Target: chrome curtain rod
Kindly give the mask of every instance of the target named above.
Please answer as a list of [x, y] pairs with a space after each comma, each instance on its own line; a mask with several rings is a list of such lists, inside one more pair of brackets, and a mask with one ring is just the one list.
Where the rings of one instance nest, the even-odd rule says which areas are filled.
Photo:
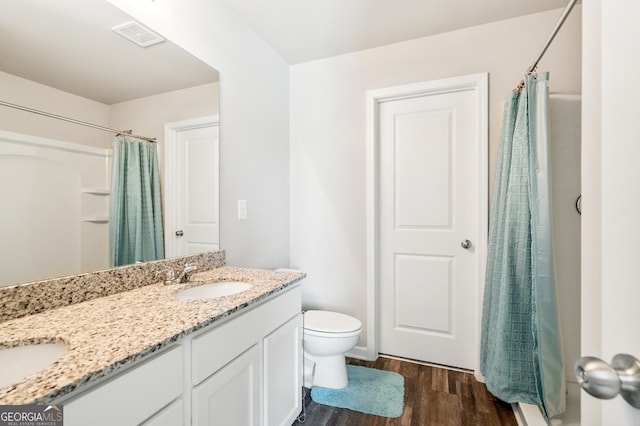
[[156, 143], [156, 138], [151, 138], [133, 134], [131, 130], [125, 131], [113, 129], [106, 127], [63, 116], [39, 110], [15, 104], [0, 100], [0, 105], [24, 111], [60, 120], [100, 130], [118, 135], [126, 135], [126, 136], [154, 143]]
[[[578, 0], [570, 0], [569, 2], [563, 11], [558, 21], [548, 37], [545, 43], [540, 51], [537, 56], [535, 60], [527, 70], [526, 74], [530, 74], [535, 71], [539, 62], [544, 55], [567, 18], [577, 1]], [[518, 85], [515, 90], [521, 90], [524, 86], [524, 79], [522, 79]]]

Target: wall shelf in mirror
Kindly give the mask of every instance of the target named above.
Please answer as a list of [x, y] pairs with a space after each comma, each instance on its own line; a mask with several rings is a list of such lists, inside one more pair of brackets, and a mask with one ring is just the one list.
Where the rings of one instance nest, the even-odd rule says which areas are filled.
[[99, 223], [107, 223], [109, 222], [109, 218], [107, 217], [95, 216], [97, 217], [84, 217], [82, 218], [82, 222]]
[[83, 188], [81, 193], [96, 195], [109, 195], [110, 193], [110, 189], [106, 188]]

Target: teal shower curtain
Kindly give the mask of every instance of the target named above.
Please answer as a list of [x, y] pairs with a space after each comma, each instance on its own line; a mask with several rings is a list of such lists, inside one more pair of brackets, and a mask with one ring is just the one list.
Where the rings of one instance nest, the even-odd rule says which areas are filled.
[[142, 141], [118, 135], [113, 140], [113, 159], [109, 225], [110, 249], [110, 261], [112, 266], [131, 264], [140, 261], [164, 259], [163, 231], [157, 146], [155, 143]]
[[505, 102], [502, 129], [491, 211], [488, 255], [483, 307], [481, 346], [481, 372], [491, 393], [505, 402], [523, 402], [539, 405], [547, 419], [565, 411], [565, 372], [557, 302], [552, 235], [551, 191], [549, 147], [548, 73], [526, 75], [524, 90], [512, 92]]

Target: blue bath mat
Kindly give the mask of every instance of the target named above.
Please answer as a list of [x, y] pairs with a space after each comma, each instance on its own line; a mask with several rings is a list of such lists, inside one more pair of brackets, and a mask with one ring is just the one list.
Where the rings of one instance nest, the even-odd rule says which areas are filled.
[[385, 417], [396, 418], [402, 416], [404, 397], [404, 377], [397, 373], [359, 366], [347, 365], [348, 385], [342, 389], [331, 389], [319, 387], [312, 387], [311, 396], [314, 402], [325, 405], [333, 406]]

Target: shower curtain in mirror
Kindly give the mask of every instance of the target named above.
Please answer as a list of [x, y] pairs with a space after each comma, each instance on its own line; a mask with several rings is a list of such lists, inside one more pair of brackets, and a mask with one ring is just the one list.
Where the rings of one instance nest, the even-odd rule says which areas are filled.
[[142, 141], [118, 135], [113, 140], [113, 159], [109, 225], [110, 239], [110, 261], [112, 266], [131, 264], [140, 261], [158, 260], [164, 258], [163, 231], [157, 145], [151, 142]]
[[510, 94], [505, 103], [490, 219], [489, 245], [483, 307], [481, 346], [481, 372], [485, 377], [488, 390], [502, 401], [531, 403], [540, 406], [547, 419], [565, 410], [565, 373], [557, 301], [552, 238], [551, 188], [549, 150], [548, 73], [526, 76], [524, 89]]

